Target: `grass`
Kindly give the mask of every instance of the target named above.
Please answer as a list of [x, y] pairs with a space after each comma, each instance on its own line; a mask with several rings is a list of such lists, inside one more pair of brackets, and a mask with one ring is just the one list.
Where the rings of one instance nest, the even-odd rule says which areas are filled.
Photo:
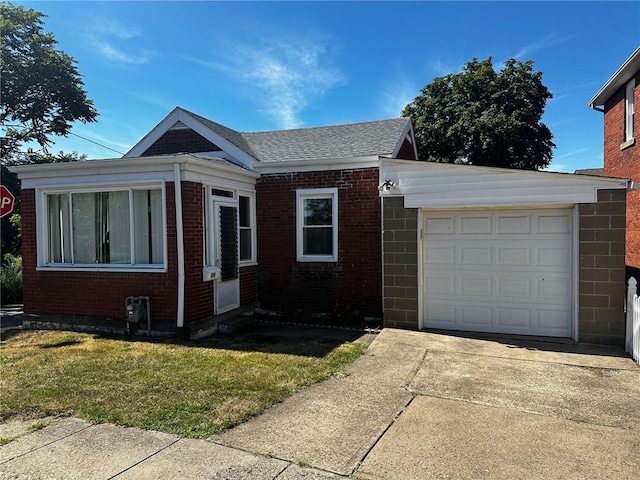
[[48, 416], [74, 416], [98, 423], [105, 422], [154, 430], [195, 438], [204, 438], [242, 422], [309, 385], [326, 379], [340, 371], [364, 352], [366, 346], [356, 343], [249, 335], [239, 338], [216, 338], [203, 342], [151, 341], [109, 338], [88, 334], [54, 331], [23, 331], [9, 336], [0, 348], [0, 419], [19, 418], [40, 418]]

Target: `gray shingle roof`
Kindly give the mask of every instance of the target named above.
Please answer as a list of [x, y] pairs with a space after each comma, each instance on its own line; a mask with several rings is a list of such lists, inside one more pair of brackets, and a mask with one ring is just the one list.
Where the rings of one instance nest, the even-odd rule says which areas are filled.
[[256, 159], [261, 162], [296, 161], [347, 158], [390, 155], [395, 151], [410, 120], [406, 118], [402, 118], [329, 126], [262, 132], [239, 132], [197, 115], [189, 112], [207, 127]]

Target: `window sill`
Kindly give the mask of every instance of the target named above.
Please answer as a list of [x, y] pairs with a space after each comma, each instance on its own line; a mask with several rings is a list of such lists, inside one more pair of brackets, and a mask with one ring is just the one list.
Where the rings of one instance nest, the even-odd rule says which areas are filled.
[[38, 271], [83, 272], [104, 273], [166, 273], [168, 269], [164, 266], [152, 267], [128, 266], [119, 267], [109, 266], [102, 266], [98, 267], [86, 266], [44, 265], [46, 266], [39, 266], [35, 269]]
[[337, 258], [331, 257], [298, 257], [296, 260], [301, 263], [337, 263]]
[[626, 141], [620, 145], [620, 150], [623, 150], [628, 148], [634, 145], [635, 143], [635, 137], [632, 138]]

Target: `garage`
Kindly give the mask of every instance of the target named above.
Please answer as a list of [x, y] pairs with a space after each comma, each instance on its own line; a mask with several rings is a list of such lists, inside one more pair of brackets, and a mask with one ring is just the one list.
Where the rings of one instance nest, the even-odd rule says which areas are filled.
[[634, 187], [624, 179], [565, 173], [532, 171], [382, 158], [379, 191], [382, 202], [383, 304], [384, 327], [420, 330], [434, 329], [566, 338], [584, 342], [610, 344], [624, 343], [626, 190]]
[[540, 209], [451, 210], [423, 213], [422, 243], [424, 310], [423, 327], [429, 328], [560, 337], [572, 337], [573, 299], [573, 227], [574, 209]]

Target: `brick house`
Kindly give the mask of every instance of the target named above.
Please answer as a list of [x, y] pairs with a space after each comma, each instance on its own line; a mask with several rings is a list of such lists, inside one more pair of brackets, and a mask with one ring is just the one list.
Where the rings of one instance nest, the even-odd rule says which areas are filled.
[[24, 309], [32, 326], [123, 330], [130, 298], [149, 298], [149, 330], [195, 337], [209, 333], [222, 318], [256, 306], [292, 314], [336, 313], [382, 318], [385, 326], [412, 329], [442, 329], [562, 337], [591, 342], [617, 344], [624, 342], [623, 318], [625, 201], [627, 180], [601, 177], [418, 162], [411, 122], [405, 118], [333, 126], [266, 132], [239, 132], [177, 107], [122, 158], [14, 168], [22, 181]]
[[149, 297], [151, 329], [195, 336], [208, 328], [208, 321], [258, 302], [263, 308], [284, 311], [331, 312], [338, 303], [358, 312], [361, 316], [382, 317], [379, 173], [380, 156], [416, 158], [411, 122], [405, 118], [326, 127], [268, 132], [238, 132], [177, 107], [122, 158], [50, 165], [34, 165], [15, 168], [22, 181], [24, 308], [33, 325], [80, 326], [122, 329], [128, 297]]
[[[604, 162], [603, 175], [612, 177], [627, 178], [640, 185], [640, 146], [635, 138], [640, 130], [639, 118], [635, 113], [636, 105], [640, 105], [640, 48], [639, 46], [588, 103], [592, 108], [604, 113]], [[633, 269], [640, 269], [640, 190], [633, 188], [627, 192], [626, 239], [626, 264]]]

